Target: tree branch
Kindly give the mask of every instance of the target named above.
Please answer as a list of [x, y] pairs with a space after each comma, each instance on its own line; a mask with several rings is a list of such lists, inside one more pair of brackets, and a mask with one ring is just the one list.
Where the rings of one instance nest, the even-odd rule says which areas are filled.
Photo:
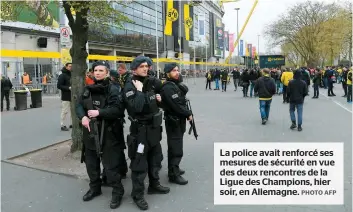
[[72, 30], [75, 22], [75, 21], [71, 12], [71, 6], [67, 1], [63, 1], [63, 7], [65, 11], [65, 13], [69, 21], [69, 25]]

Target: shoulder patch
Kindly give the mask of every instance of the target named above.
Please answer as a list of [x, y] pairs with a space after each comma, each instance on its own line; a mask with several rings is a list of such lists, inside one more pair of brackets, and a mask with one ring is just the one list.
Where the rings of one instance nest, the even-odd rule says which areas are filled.
[[126, 97], [128, 98], [130, 96], [134, 95], [134, 91], [130, 91], [126, 93]]
[[178, 98], [178, 94], [175, 94], [173, 95], [172, 96], [173, 99]]

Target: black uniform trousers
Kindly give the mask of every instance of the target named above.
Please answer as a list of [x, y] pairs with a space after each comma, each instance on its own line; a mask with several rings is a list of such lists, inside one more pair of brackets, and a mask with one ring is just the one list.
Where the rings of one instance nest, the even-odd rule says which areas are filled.
[[[161, 163], [163, 159], [162, 148], [160, 143], [161, 137], [161, 126], [156, 127], [148, 126], [150, 125], [144, 126], [140, 125], [138, 129], [136, 134], [132, 132], [130, 126], [130, 136], [134, 137], [134, 142], [129, 142], [128, 138], [128, 145], [129, 157], [131, 161], [130, 165], [131, 173], [132, 185], [132, 189], [131, 196], [137, 198], [143, 197], [145, 188], [144, 181], [148, 173], [150, 187], [151, 186], [156, 186], [160, 184], [159, 179], [159, 172], [162, 167]], [[138, 143], [145, 139], [143, 153], [137, 153]]]
[[[125, 143], [123, 143], [120, 154], [118, 154], [116, 159], [118, 160], [118, 165], [119, 173], [122, 175], [126, 175], [128, 171], [128, 167], [127, 165], [126, 158], [125, 154], [124, 149], [126, 149]], [[118, 124], [116, 127], [118, 128], [119, 136], [121, 141], [124, 142], [124, 131], [123, 124]], [[102, 178], [105, 178], [106, 176], [105, 168], [103, 165], [103, 169]]]
[[3, 104], [4, 96], [6, 101], [6, 106], [8, 110], [10, 109], [10, 105], [9, 94], [9, 90], [5, 90], [1, 92], [1, 110], [3, 110]]
[[[112, 194], [114, 195], [123, 196], [124, 192], [123, 186], [121, 182], [121, 176], [119, 172], [119, 161], [116, 159], [120, 157], [122, 151], [119, 145], [113, 146], [107, 146], [103, 145], [102, 153], [102, 162], [105, 169], [108, 184], [109, 184], [113, 187]], [[102, 182], [100, 176], [101, 171], [100, 166], [100, 159], [95, 150], [85, 148], [85, 162], [88, 175], [90, 179], [90, 189], [94, 191], [100, 191]]]
[[168, 152], [168, 176], [170, 177], [179, 176], [180, 172], [179, 165], [182, 159], [183, 155], [183, 138], [185, 131], [186, 126], [186, 122], [184, 118], [177, 118], [179, 120], [175, 120], [176, 118], [173, 120], [169, 119], [167, 115], [165, 122], [167, 136]]

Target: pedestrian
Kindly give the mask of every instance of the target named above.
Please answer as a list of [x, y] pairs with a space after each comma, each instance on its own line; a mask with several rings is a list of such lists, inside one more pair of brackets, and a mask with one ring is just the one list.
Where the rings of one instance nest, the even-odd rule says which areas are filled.
[[[119, 133], [115, 127], [118, 121], [117, 117], [124, 113], [123, 99], [119, 95], [119, 91], [115, 86], [111, 84], [109, 78], [107, 78], [109, 71], [109, 66], [107, 62], [103, 61], [97, 61], [92, 66], [95, 83], [92, 85], [87, 85], [76, 106], [76, 112], [77, 116], [81, 121], [83, 128], [84, 161], [86, 165], [87, 172], [90, 179], [90, 188], [87, 193], [83, 196], [83, 201], [89, 201], [102, 194], [101, 189], [102, 182], [100, 176], [100, 161], [101, 159], [106, 172], [108, 183], [113, 187], [110, 208], [114, 209], [120, 206], [124, 191], [121, 181], [121, 176], [119, 172], [119, 155], [123, 150], [122, 148], [124, 140], [117, 136]], [[99, 142], [91, 138], [90, 133], [98, 134]], [[94, 131], [96, 123], [99, 132]]]
[[10, 101], [9, 97], [10, 91], [11, 90], [13, 86], [11, 80], [7, 77], [2, 77], [1, 80], [1, 112], [3, 112], [3, 101], [5, 97], [6, 103], [6, 108], [8, 112], [10, 109]]
[[248, 97], [248, 92], [249, 84], [250, 84], [248, 71], [249, 70], [245, 69], [241, 76], [241, 84], [243, 88], [243, 97]]
[[293, 79], [293, 73], [292, 71], [287, 69], [283, 72], [281, 77], [281, 81], [283, 85], [283, 103], [288, 103], [289, 101], [289, 99], [287, 95], [287, 87], [289, 83], [289, 81]]
[[348, 103], [352, 103], [352, 67], [347, 74], [347, 101]]
[[[287, 89], [287, 95], [289, 99], [290, 105], [289, 110], [292, 123], [292, 124], [289, 129], [293, 129], [297, 128], [297, 123], [298, 125], [298, 131], [302, 131], [303, 106], [304, 101], [305, 97], [308, 93], [307, 87], [305, 82], [302, 79], [302, 73], [300, 70], [296, 70], [294, 74], [294, 79], [289, 82]], [[297, 114], [298, 122], [296, 122], [295, 110], [297, 110]]]
[[[61, 131], [68, 131], [69, 129], [65, 126], [65, 121], [67, 117], [71, 120], [70, 115], [69, 116], [67, 115], [72, 113], [70, 113], [71, 91], [71, 77], [72, 63], [66, 63], [64, 67], [62, 68], [61, 73], [58, 79], [57, 86], [58, 89], [61, 90], [61, 117], [60, 121], [61, 127]], [[72, 124], [68, 127], [72, 128]]]
[[255, 83], [254, 88], [255, 93], [258, 93], [259, 98], [260, 112], [261, 117], [262, 121], [262, 124], [265, 125], [268, 120], [273, 95], [276, 94], [276, 86], [275, 81], [274, 79], [270, 77], [270, 70], [266, 68], [263, 71], [263, 76], [258, 79]]
[[148, 58], [141, 56], [134, 59], [131, 64], [131, 68], [133, 72], [132, 78], [126, 82], [124, 89], [123, 95], [125, 103], [131, 123], [130, 128], [130, 133], [127, 137], [128, 151], [128, 155], [131, 161], [130, 166], [131, 171], [132, 187], [131, 195], [136, 205], [142, 210], [148, 210], [148, 204], [144, 197], [144, 180], [148, 172], [149, 181], [148, 194], [164, 194], [169, 193], [170, 189], [161, 185], [159, 178], [159, 172], [161, 168], [161, 163], [163, 159], [162, 148], [160, 142], [162, 138], [162, 113], [159, 108], [161, 101], [161, 97], [158, 93], [162, 86], [161, 81], [152, 76], [148, 76]]
[[327, 79], [328, 91], [328, 96], [336, 96], [333, 92], [333, 87], [334, 79], [333, 81], [334, 75], [334, 70], [330, 67], [329, 66], [325, 73], [325, 78]]
[[214, 74], [213, 78], [215, 81], [215, 89], [213, 90], [220, 90], [219, 86], [219, 82], [221, 73], [219, 69], [216, 69], [214, 72]]
[[222, 92], [226, 92], [227, 85], [228, 79], [228, 72], [225, 68], [221, 73], [222, 88]]
[[253, 93], [253, 92], [256, 80], [257, 80], [259, 75], [258, 72], [254, 72], [256, 71], [252, 69], [249, 74], [250, 86], [250, 96], [252, 99]]
[[316, 69], [314, 76], [312, 80], [313, 81], [314, 95], [312, 98], [315, 99], [315, 98], [319, 98], [319, 87], [321, 79], [321, 74], [319, 69]]
[[238, 69], [239, 68], [235, 68], [232, 72], [233, 81], [235, 89], [233, 90], [236, 91], [237, 91], [238, 86], [240, 77], [240, 73]]
[[344, 92], [344, 95], [341, 97], [347, 97], [347, 89], [348, 91], [347, 86], [347, 79], [348, 69], [345, 67], [344, 67], [342, 72], [341, 74], [342, 88]]
[[186, 172], [183, 170], [181, 170], [179, 166], [183, 156], [183, 137], [186, 130], [186, 119], [192, 120], [192, 113], [186, 107], [186, 95], [188, 91], [188, 87], [184, 84], [180, 82], [179, 76], [178, 67], [176, 63], [166, 64], [164, 71], [167, 75], [166, 81], [163, 85], [161, 92], [161, 96], [163, 101], [164, 114], [167, 137], [168, 151], [168, 173], [169, 181], [176, 184], [184, 185], [189, 182], [181, 176]]
[[208, 86], [209, 90], [211, 90], [211, 88], [212, 74], [210, 70], [206, 73], [205, 78], [206, 76], [206, 89], [205, 87], [206, 91]]

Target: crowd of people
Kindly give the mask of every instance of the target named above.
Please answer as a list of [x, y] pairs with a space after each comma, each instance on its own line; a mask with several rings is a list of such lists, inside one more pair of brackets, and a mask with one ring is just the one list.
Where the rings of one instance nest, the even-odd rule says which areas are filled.
[[[328, 66], [322, 69], [318, 68], [312, 69], [304, 67], [293, 70], [289, 68], [281, 70], [280, 68], [262, 69], [257, 68], [248, 70], [248, 69], [235, 68], [230, 73], [230, 70], [218, 70], [220, 69], [209, 70], [206, 74], [206, 89], [212, 90], [211, 85], [214, 81], [215, 90], [220, 90], [219, 82], [222, 81], [222, 92], [226, 92], [227, 85], [232, 75], [234, 86], [234, 91], [237, 91], [238, 87], [242, 87], [243, 97], [259, 97], [260, 111], [262, 122], [265, 125], [268, 120], [272, 96], [276, 94], [283, 95], [283, 103], [290, 103], [289, 110], [292, 124], [289, 128], [294, 129], [298, 127], [298, 131], [302, 131], [302, 123], [303, 105], [305, 97], [309, 95], [310, 86], [313, 86], [313, 99], [319, 98], [319, 87], [327, 89], [327, 96], [336, 96], [334, 92], [334, 84], [342, 84], [342, 88], [344, 92], [343, 97], [347, 99], [347, 103], [352, 103], [352, 68], [344, 67], [330, 67]], [[295, 110], [297, 110], [298, 121], [296, 121]]]

